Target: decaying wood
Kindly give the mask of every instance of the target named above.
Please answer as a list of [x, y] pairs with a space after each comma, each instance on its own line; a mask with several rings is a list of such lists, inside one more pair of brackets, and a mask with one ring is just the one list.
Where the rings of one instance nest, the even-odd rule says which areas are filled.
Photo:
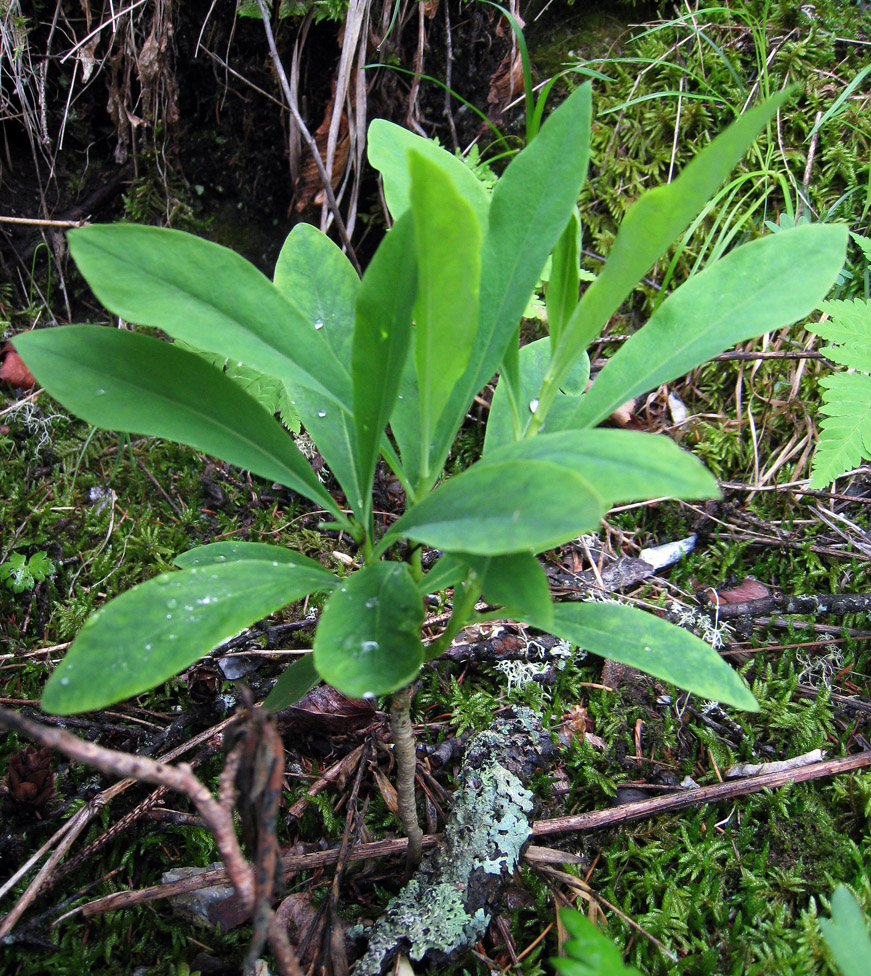
[[515, 719], [497, 721], [490, 729], [469, 739], [458, 779], [453, 808], [439, 848], [427, 856], [401, 893], [390, 901], [380, 919], [363, 935], [367, 950], [353, 968], [354, 976], [377, 976], [400, 952], [415, 960], [445, 961], [476, 943], [486, 931], [532, 832], [528, 816], [532, 808], [532, 796], [524, 785], [536, 768], [546, 767], [557, 750], [530, 710], [525, 710]]

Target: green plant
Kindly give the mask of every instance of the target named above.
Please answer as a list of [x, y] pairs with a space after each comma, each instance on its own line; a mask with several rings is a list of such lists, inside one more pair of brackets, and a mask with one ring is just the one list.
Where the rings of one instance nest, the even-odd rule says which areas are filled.
[[820, 919], [820, 926], [833, 957], [843, 976], [862, 976], [868, 972], [868, 966], [871, 959], [871, 940], [869, 936], [867, 923], [855, 895], [845, 885], [838, 885], [832, 897], [830, 919]]
[[[822, 349], [830, 360], [846, 366], [850, 370], [823, 377], [819, 382], [823, 389], [821, 433], [813, 461], [811, 488], [823, 488], [871, 455], [871, 343], [871, 300], [867, 299], [835, 300], [821, 303], [819, 307], [829, 318], [816, 324], [812, 330], [833, 344]], [[867, 263], [871, 266], [871, 239], [853, 233], [853, 238], [866, 256]]]
[[565, 956], [550, 960], [557, 972], [566, 976], [642, 976], [636, 968], [624, 964], [620, 949], [589, 920], [577, 911], [570, 909], [562, 909], [559, 914], [561, 921], [571, 937], [564, 945]]
[[[34, 374], [58, 400], [95, 425], [176, 439], [285, 485], [321, 506], [359, 546], [360, 562], [345, 580], [296, 552], [254, 543], [218, 542], [178, 556], [180, 573], [161, 574], [94, 612], [44, 689], [43, 708], [63, 714], [100, 707], [161, 683], [250, 622], [310, 593], [328, 594], [311, 655], [286, 671], [265, 704], [281, 708], [322, 678], [350, 695], [376, 695], [401, 690], [473, 618], [480, 595], [505, 614], [719, 701], [752, 709], [756, 702], [741, 680], [704, 641], [647, 613], [614, 603], [552, 604], [545, 575], [534, 555], [595, 528], [613, 503], [664, 495], [691, 498], [715, 496], [717, 485], [699, 462], [666, 438], [626, 431], [593, 429], [618, 403], [687, 371], [728, 346], [802, 317], [820, 301], [843, 266], [847, 230], [839, 225], [805, 225], [738, 247], [674, 292], [583, 393], [589, 366], [585, 351], [640, 279], [698, 212], [789, 94], [750, 110], [697, 156], [672, 183], [646, 193], [626, 217], [607, 264], [578, 302], [580, 218], [575, 204], [586, 173], [591, 111], [591, 86], [585, 85], [554, 111], [530, 144], [512, 160], [490, 196], [459, 159], [399, 127], [377, 120], [369, 130], [369, 158], [383, 174], [386, 199], [396, 221], [360, 282], [346, 258], [325, 236], [306, 224], [293, 228], [280, 255], [272, 283], [235, 253], [177, 231], [127, 225], [85, 227], [69, 234], [72, 256], [102, 302], [114, 313], [278, 379], [294, 392], [294, 406], [349, 501], [345, 512], [324, 488], [280, 425], [241, 388], [204, 360], [176, 345], [136, 333], [84, 325], [28, 333], [15, 342]], [[481, 461], [436, 487], [472, 398], [498, 369], [500, 374]], [[378, 536], [370, 493], [376, 462], [382, 453], [407, 492], [406, 514]], [[554, 257], [548, 287], [549, 337], [519, 348], [518, 322], [550, 253]], [[421, 640], [424, 594], [453, 587], [453, 613], [443, 635], [425, 648]], [[420, 566], [421, 543], [446, 553], [427, 575]]]
[[36, 552], [28, 558], [22, 554], [13, 552], [0, 566], [0, 580], [15, 593], [19, 593], [33, 589], [36, 584], [52, 576], [56, 571], [55, 565], [45, 552]]

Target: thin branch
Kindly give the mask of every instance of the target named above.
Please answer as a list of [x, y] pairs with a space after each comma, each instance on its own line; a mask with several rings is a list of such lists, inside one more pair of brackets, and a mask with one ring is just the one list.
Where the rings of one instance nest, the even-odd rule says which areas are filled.
[[236, 835], [232, 819], [184, 762], [176, 767], [147, 758], [114, 751], [80, 739], [62, 729], [43, 725], [4, 708], [0, 708], [0, 726], [15, 731], [64, 754], [70, 758], [90, 766], [105, 774], [125, 777], [162, 786], [188, 796], [197, 808], [204, 822], [214, 835], [217, 846], [230, 878], [244, 907], [249, 910], [254, 903], [254, 883], [252, 871], [242, 854]]
[[264, 0], [257, 0], [263, 22], [271, 57], [283, 92], [294, 120], [308, 146], [323, 184], [326, 201], [335, 221], [337, 229], [348, 256], [358, 274], [362, 275], [362, 271], [351, 243], [332, 188], [331, 181], [315, 141], [303, 120], [293, 96], [276, 44], [270, 21], [270, 12]]

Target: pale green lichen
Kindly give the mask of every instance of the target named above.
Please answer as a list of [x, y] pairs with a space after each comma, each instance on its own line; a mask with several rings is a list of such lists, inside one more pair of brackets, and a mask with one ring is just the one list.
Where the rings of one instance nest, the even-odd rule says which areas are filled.
[[495, 760], [506, 747], [506, 735], [487, 731], [474, 738], [467, 748], [467, 756], [492, 756], [494, 760], [463, 768], [451, 818], [444, 832], [442, 846], [425, 860], [414, 879], [390, 902], [381, 919], [369, 930], [367, 951], [354, 967], [354, 976], [371, 976], [380, 972], [391, 955], [400, 947], [413, 960], [422, 960], [428, 952], [443, 958], [478, 941], [489, 926], [490, 914], [485, 907], [469, 905], [470, 898], [480, 897], [481, 885], [473, 879], [482, 874], [511, 878], [531, 832], [527, 814], [532, 810], [532, 796], [516, 775]]

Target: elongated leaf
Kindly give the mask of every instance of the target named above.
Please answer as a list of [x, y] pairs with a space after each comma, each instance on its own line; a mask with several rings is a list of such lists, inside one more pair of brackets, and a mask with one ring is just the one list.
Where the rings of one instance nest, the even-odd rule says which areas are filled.
[[314, 574], [321, 573], [324, 577], [320, 592], [327, 592], [339, 584], [338, 578], [314, 560], [300, 553], [282, 546], [260, 543], [229, 541], [222, 541], [197, 547], [182, 553], [175, 558], [174, 563], [177, 567], [184, 569], [244, 561], [267, 562], [274, 565], [293, 566], [306, 570]]
[[590, 83], [579, 88], [548, 117], [534, 141], [513, 159], [494, 189], [489, 225], [483, 245], [478, 337], [470, 362], [440, 420], [430, 454], [430, 470], [440, 470], [472, 398], [496, 372], [549, 255], [573, 211], [586, 176], [589, 153], [589, 131], [592, 110]]
[[231, 250], [179, 231], [128, 224], [87, 226], [69, 232], [70, 249], [78, 267], [101, 302], [114, 313], [139, 324], [155, 326], [197, 348], [227, 356], [261, 372], [281, 379], [291, 388], [301, 385], [346, 406], [350, 403], [350, 386], [314, 329], [314, 324], [250, 263]]
[[486, 226], [490, 200], [489, 194], [481, 182], [463, 162], [448, 151], [400, 126], [382, 119], [376, 119], [371, 122], [368, 132], [367, 150], [369, 161], [374, 168], [381, 172], [387, 206], [396, 222], [411, 206], [410, 188], [411, 180], [408, 164], [408, 151], [412, 150], [424, 155], [450, 175], [456, 189], [474, 209], [482, 226]]
[[868, 925], [856, 896], [842, 883], [836, 888], [831, 901], [831, 918], [819, 920], [820, 928], [842, 976], [867, 976], [871, 949]]
[[552, 269], [546, 290], [546, 304], [548, 319], [548, 327], [552, 348], [556, 348], [564, 328], [579, 301], [581, 233], [580, 215], [576, 208], [571, 217], [554, 249]]
[[130, 332], [89, 325], [37, 330], [16, 338], [16, 347], [37, 379], [64, 406], [91, 424], [109, 429], [157, 436], [186, 444], [297, 491], [342, 519], [338, 506], [316, 478], [310, 466], [278, 422], [235, 383], [198, 356], [169, 343]]
[[734, 344], [780, 326], [791, 324], [811, 311], [834, 282], [843, 263], [847, 237], [846, 225], [804, 225], [745, 244], [693, 277], [672, 294], [639, 332], [632, 336], [603, 369], [573, 415], [560, 421], [561, 426], [593, 426], [626, 400], [683, 374]]
[[580, 602], [554, 605], [550, 632], [591, 652], [629, 665], [704, 697], [750, 711], [758, 711], [756, 700], [740, 677], [711, 646], [687, 631], [634, 607], [609, 603]]
[[636, 501], [662, 496], [690, 499], [696, 498], [719, 497], [717, 481], [698, 459], [680, 448], [666, 436], [623, 430], [597, 429], [547, 433], [506, 446], [490, 454], [481, 462], [482, 466], [508, 460], [519, 462], [530, 461], [551, 463], [588, 478], [609, 507], [615, 503]]
[[623, 221], [604, 268], [587, 290], [562, 335], [552, 375], [556, 382], [600, 332], [609, 319], [652, 266], [687, 227], [746, 152], [760, 131], [792, 93], [785, 91], [748, 111], [700, 152], [670, 184], [649, 190], [630, 209]]
[[416, 267], [412, 217], [408, 214], [395, 224], [382, 242], [365, 273], [356, 308], [356, 321], [353, 339], [352, 370], [357, 473], [366, 512], [371, 509], [371, 488], [383, 433], [395, 404], [410, 344], [412, 311], [416, 292]]
[[330, 598], [323, 611], [314, 642], [314, 663], [319, 673], [329, 684], [350, 697], [371, 697], [396, 690], [413, 680], [423, 662], [424, 651], [420, 636], [424, 615], [422, 601], [407, 565], [393, 562], [376, 562], [369, 564], [348, 578]]
[[312, 329], [309, 339], [331, 363], [338, 383], [333, 389], [334, 401], [328, 401], [321, 392], [303, 387], [296, 387], [291, 400], [330, 470], [342, 487], [352, 508], [360, 518], [363, 514], [363, 505], [357, 502], [366, 496], [359, 481], [356, 455], [354, 422], [351, 412], [351, 350], [356, 300], [360, 290], [360, 280], [347, 258], [336, 245], [317, 229], [307, 224], [297, 224], [288, 236], [276, 263], [275, 284], [282, 294], [300, 310]]
[[321, 678], [314, 666], [313, 654], [309, 653], [297, 659], [285, 669], [264, 702], [264, 707], [275, 713], [296, 703], [321, 682]]
[[[525, 432], [528, 422], [537, 406], [537, 398], [550, 360], [551, 344], [547, 337], [527, 344], [520, 349], [519, 356], [520, 375], [519, 394], [525, 423], [520, 434]], [[492, 400], [486, 428], [484, 451], [485, 458], [498, 448], [515, 440], [507, 392], [500, 379]], [[571, 373], [563, 381], [564, 394], [561, 390], [548, 415], [554, 417], [564, 406], [567, 412], [576, 406], [575, 397], [584, 391], [589, 378], [590, 366], [589, 358], [585, 352], [579, 359]]]
[[300, 223], [293, 228], [285, 241], [276, 263], [274, 275], [274, 284], [278, 291], [306, 317], [315, 333], [314, 340], [329, 350], [336, 362], [336, 367], [346, 375], [350, 373], [351, 351], [355, 307], [361, 283], [359, 277], [345, 254], [322, 232], [310, 224]]
[[468, 362], [477, 331], [482, 231], [474, 209], [456, 190], [441, 168], [423, 155], [412, 150], [408, 155], [412, 180], [410, 193], [414, 225], [414, 238], [417, 257], [417, 299], [415, 305], [415, 341], [414, 352], [421, 416], [421, 434], [424, 444], [429, 444], [435, 424]]
[[468, 576], [469, 567], [458, 555], [444, 554], [438, 560], [435, 565], [417, 585], [419, 593], [423, 596], [439, 592], [449, 587], [456, 586]]
[[444, 550], [483, 555], [499, 555], [523, 551], [542, 551], [560, 544], [596, 527], [607, 509], [607, 504], [589, 480], [564, 467], [544, 461], [510, 461], [478, 463], [447, 482], [407, 512], [386, 534], [378, 548], [383, 551], [391, 541], [404, 536]]
[[552, 602], [547, 578], [538, 560], [530, 552], [519, 552], [500, 556], [480, 556], [464, 555], [460, 558], [475, 572], [485, 599], [489, 602], [504, 607], [507, 614], [522, 621], [529, 619], [537, 621], [536, 626], [542, 629], [549, 629], [550, 623], [545, 627], [545, 621], [552, 620]]
[[290, 602], [324, 588], [324, 574], [300, 566], [244, 561], [189, 569], [176, 573], [164, 574], [131, 589], [91, 615], [46, 686], [41, 705], [49, 713], [68, 714], [100, 708], [151, 689], [187, 667], [212, 648], [238, 633], [241, 629]]
[[820, 423], [820, 437], [814, 457], [810, 487], [814, 489], [824, 488], [847, 471], [859, 465], [866, 458], [871, 458], [871, 376], [861, 373], [837, 373], [820, 378], [820, 385], [824, 390], [821, 412], [824, 416]]

